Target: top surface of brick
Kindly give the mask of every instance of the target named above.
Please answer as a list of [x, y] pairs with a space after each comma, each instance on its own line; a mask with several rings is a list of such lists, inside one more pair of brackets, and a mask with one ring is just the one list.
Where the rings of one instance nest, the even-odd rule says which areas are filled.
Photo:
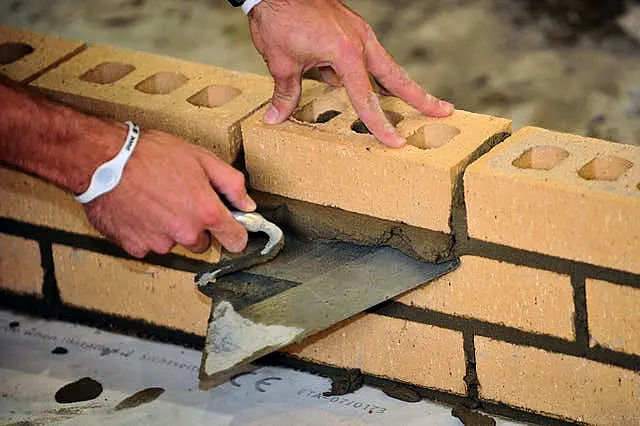
[[640, 274], [640, 156], [640, 148], [531, 127], [521, 130], [470, 166], [465, 173], [465, 195], [468, 213], [469, 233], [472, 237], [509, 246]]
[[6, 26], [0, 26], [0, 73], [16, 81], [23, 82], [28, 81], [40, 72], [71, 56], [83, 48], [84, 42], [65, 40], [55, 37]]
[[213, 66], [193, 63], [157, 55], [101, 45], [92, 45], [80, 54], [34, 81], [32, 85], [58, 100], [89, 113], [121, 120], [131, 119], [138, 120], [144, 127], [152, 127], [179, 135], [211, 149], [227, 161], [233, 161], [240, 147], [239, 122], [269, 100], [272, 94], [273, 84], [269, 77], [236, 72]]
[[315, 85], [304, 90], [300, 106], [291, 119], [278, 126], [265, 125], [261, 119], [262, 110], [242, 123], [247, 168], [253, 188], [317, 204], [334, 206], [345, 210], [448, 233], [455, 180], [475, 153], [495, 134], [511, 132], [511, 122], [506, 119], [458, 111], [449, 117], [437, 119], [424, 116], [398, 98], [380, 97], [381, 104], [390, 120], [408, 141], [408, 145], [400, 149], [387, 148], [375, 139], [361, 122], [353, 109], [344, 89], [332, 89], [324, 85]]

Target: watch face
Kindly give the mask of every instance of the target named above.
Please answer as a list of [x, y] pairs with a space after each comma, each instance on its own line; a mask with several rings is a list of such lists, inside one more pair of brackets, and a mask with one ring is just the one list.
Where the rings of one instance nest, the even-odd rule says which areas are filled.
[[235, 7], [239, 7], [243, 5], [245, 1], [246, 0], [228, 0], [231, 5]]

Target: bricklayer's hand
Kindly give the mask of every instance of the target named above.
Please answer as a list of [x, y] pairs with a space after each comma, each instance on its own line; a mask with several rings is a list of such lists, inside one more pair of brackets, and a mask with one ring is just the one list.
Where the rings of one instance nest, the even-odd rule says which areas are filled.
[[275, 82], [275, 91], [270, 105], [265, 115], [265, 121], [273, 125], [288, 119], [300, 100], [302, 74], [310, 69], [318, 67], [326, 81], [333, 84], [344, 84], [355, 109], [372, 134], [387, 146], [394, 147], [404, 146], [405, 141], [385, 116], [374, 92], [369, 77], [369, 72], [387, 92], [401, 98], [425, 114], [438, 117], [450, 115], [454, 108], [452, 104], [440, 100], [426, 93], [395, 61], [379, 42], [370, 26], [359, 16], [337, 0], [264, 0], [250, 11], [249, 22], [254, 44], [265, 60]]
[[244, 211], [255, 210], [255, 203], [247, 194], [242, 174], [206, 150], [186, 142], [180, 138], [162, 132], [150, 130], [143, 131], [139, 142], [125, 169], [122, 180], [114, 190], [85, 205], [86, 214], [93, 226], [104, 235], [120, 245], [133, 256], [142, 257], [148, 252], [167, 253], [177, 243], [195, 252], [204, 252], [210, 246], [209, 231], [228, 251], [239, 252], [247, 245], [247, 234], [244, 228], [234, 219], [216, 193], [222, 194], [237, 208]]

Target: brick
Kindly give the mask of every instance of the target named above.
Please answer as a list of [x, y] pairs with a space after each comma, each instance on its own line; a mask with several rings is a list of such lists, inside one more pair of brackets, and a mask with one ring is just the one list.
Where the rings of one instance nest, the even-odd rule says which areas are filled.
[[[5, 168], [0, 166], [0, 216], [25, 222], [78, 234], [99, 237], [100, 235], [88, 221], [81, 204], [77, 202], [66, 192], [50, 184], [29, 175]], [[181, 255], [210, 262], [217, 262], [220, 258], [220, 244], [214, 244], [208, 251], [202, 254], [194, 254], [180, 247], [175, 247], [171, 252]]]
[[636, 220], [640, 207], [640, 147], [618, 144], [530, 127], [518, 132], [467, 168], [464, 180], [469, 235], [474, 238], [526, 250], [634, 273], [640, 273], [640, 221]]
[[161, 130], [183, 137], [212, 151], [229, 163], [235, 160], [241, 147], [240, 121], [246, 117], [270, 99], [273, 87], [272, 81], [267, 77], [230, 71], [221, 68], [193, 63], [162, 56], [99, 45], [92, 45], [80, 54], [31, 83], [34, 87], [48, 96], [84, 112], [121, 121], [132, 120], [143, 127]]
[[40, 252], [38, 243], [35, 241], [0, 233], [0, 289], [7, 290], [15, 293], [33, 295], [41, 297], [44, 276], [41, 264]]
[[474, 256], [462, 256], [461, 265], [458, 269], [396, 299], [399, 302], [452, 315], [476, 319], [517, 328], [525, 331], [556, 336], [570, 340], [575, 338], [573, 323], [574, 312], [573, 291], [569, 276], [552, 272]]
[[86, 46], [83, 42], [66, 40], [55, 37], [8, 26], [0, 26], [0, 74], [19, 82], [27, 82], [47, 70], [54, 67], [78, 53]]
[[619, 285], [609, 282], [591, 279], [586, 279], [587, 306], [590, 340], [591, 346], [602, 346], [619, 351], [640, 355], [640, 288]]
[[365, 373], [430, 388], [442, 390], [462, 395], [466, 393], [466, 386], [463, 380], [465, 373], [465, 359], [463, 349], [463, 339], [461, 333], [432, 326], [373, 314], [361, 314], [286, 349], [291, 355], [310, 361], [345, 368], [359, 368]]
[[640, 423], [640, 373], [572, 356], [548, 352], [537, 348], [514, 345], [482, 337], [475, 338], [477, 372], [480, 385], [480, 398], [495, 401], [543, 414], [597, 425], [630, 425]]
[[[450, 232], [451, 209], [457, 177], [477, 151], [483, 149], [494, 135], [511, 131], [511, 122], [505, 119], [457, 111], [451, 117], [440, 119], [425, 117], [397, 98], [381, 97], [381, 104], [401, 133], [413, 144], [400, 149], [385, 148], [371, 134], [358, 134], [352, 128], [358, 119], [343, 89], [330, 89], [324, 86], [303, 90], [301, 106], [294, 114], [294, 119], [277, 126], [263, 124], [260, 111], [242, 123], [246, 163], [252, 187], [259, 190], [317, 204], [337, 207], [344, 210], [442, 232]], [[316, 123], [318, 117], [326, 119], [328, 110], [342, 113], [325, 123]]]
[[145, 264], [137, 261], [117, 258], [70, 247], [54, 244], [53, 249], [56, 277], [61, 298], [64, 303], [68, 305], [115, 315], [131, 319], [142, 320], [153, 324], [205, 336], [211, 300], [199, 292], [193, 282], [193, 274]]

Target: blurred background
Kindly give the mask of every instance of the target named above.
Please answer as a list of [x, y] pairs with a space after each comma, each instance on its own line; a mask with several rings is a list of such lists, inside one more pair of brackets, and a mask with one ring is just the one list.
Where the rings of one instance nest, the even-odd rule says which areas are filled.
[[[372, 25], [384, 45], [418, 82], [434, 94], [452, 100], [460, 109], [512, 118], [516, 129], [527, 124], [640, 146], [640, 0], [352, 0], [345, 2]], [[248, 33], [247, 19], [240, 10], [231, 7], [224, 0], [4, 0], [0, 4], [0, 23], [86, 41], [112, 44], [255, 73], [268, 74], [261, 58], [254, 49]]]

